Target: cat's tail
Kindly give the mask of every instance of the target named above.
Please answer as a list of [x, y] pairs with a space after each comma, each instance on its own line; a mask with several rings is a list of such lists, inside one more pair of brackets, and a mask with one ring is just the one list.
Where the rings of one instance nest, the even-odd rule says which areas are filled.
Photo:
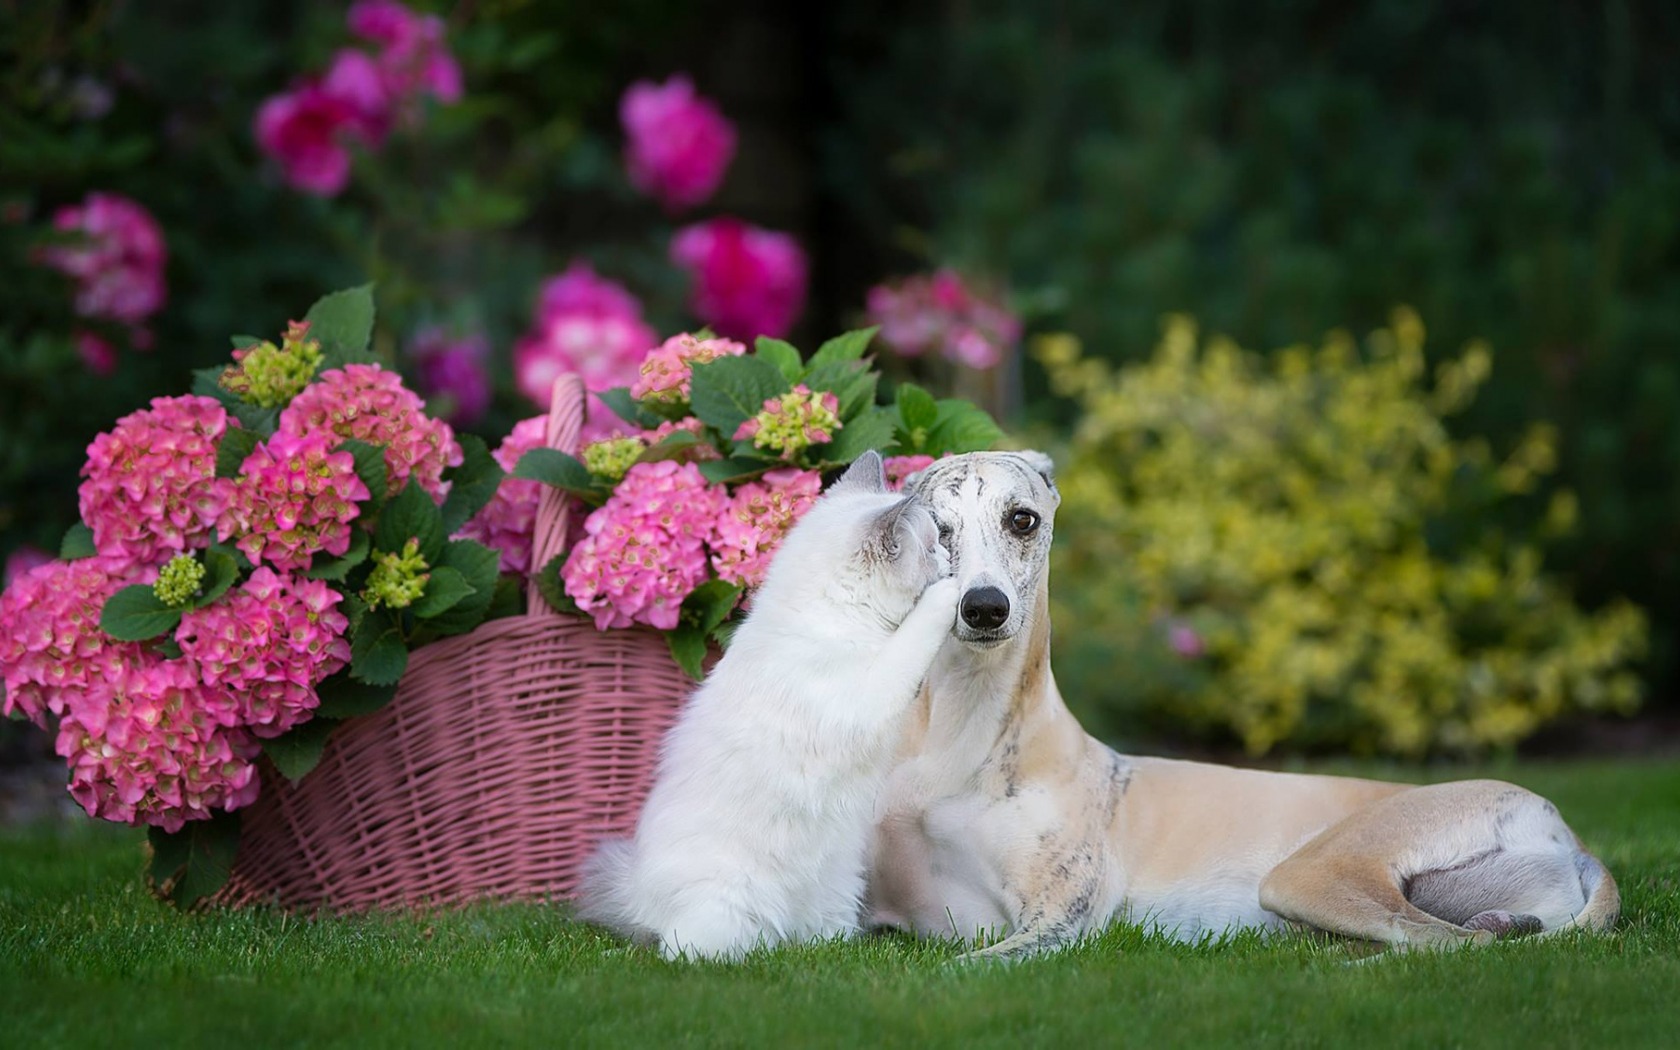
[[635, 859], [634, 841], [626, 836], [604, 840], [585, 864], [581, 879], [576, 905], [577, 916], [582, 920], [604, 926], [622, 935], [634, 937], [645, 936], [647, 931], [637, 920], [631, 893], [632, 866]]

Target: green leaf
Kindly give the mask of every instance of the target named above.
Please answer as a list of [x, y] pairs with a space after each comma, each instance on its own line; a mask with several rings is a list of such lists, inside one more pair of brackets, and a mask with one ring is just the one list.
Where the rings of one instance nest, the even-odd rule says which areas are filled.
[[382, 509], [375, 527], [374, 548], [381, 552], [400, 552], [410, 538], [418, 539], [420, 553], [429, 565], [435, 565], [447, 539], [440, 509], [423, 487], [411, 481]]
[[733, 482], [756, 476], [776, 466], [779, 461], [736, 457], [707, 461], [698, 464], [699, 471], [706, 480], [713, 483]]
[[357, 680], [372, 685], [391, 685], [397, 683], [406, 669], [408, 650], [400, 629], [387, 614], [375, 614], [370, 612], [362, 620], [357, 630], [352, 632], [351, 642], [352, 652], [351, 673]]
[[790, 384], [798, 383], [804, 372], [804, 364], [798, 350], [788, 342], [760, 335], [756, 342], [755, 355], [774, 364]]
[[354, 680], [347, 671], [342, 671], [322, 681], [316, 689], [320, 702], [315, 717], [339, 720], [371, 714], [385, 707], [395, 696], [398, 687], [395, 682], [376, 686]]
[[582, 463], [573, 456], [552, 448], [535, 448], [525, 453], [516, 465], [513, 476], [517, 478], [539, 481], [567, 492], [594, 505], [604, 502], [610, 490], [602, 481], [594, 477]]
[[329, 737], [338, 726], [336, 721], [321, 714], [319, 709], [314, 717], [277, 738], [267, 739], [262, 742], [263, 752], [287, 780], [296, 783], [318, 765]]
[[200, 584], [198, 595], [191, 604], [193, 608], [203, 608], [213, 603], [226, 593], [237, 580], [240, 573], [240, 569], [237, 559], [225, 551], [212, 548], [205, 551], [203, 557], [206, 573]]
[[97, 552], [91, 529], [83, 523], [78, 521], [67, 530], [62, 539], [59, 550], [59, 557], [64, 560], [71, 561], [94, 556]]
[[823, 343], [812, 357], [810, 363], [811, 368], [836, 362], [856, 361], [862, 358], [874, 336], [878, 330], [878, 326], [843, 333]]
[[919, 451], [937, 457], [950, 453], [963, 453], [990, 449], [1002, 436], [1002, 431], [986, 412], [969, 402], [952, 399], [943, 399], [938, 402], [939, 418], [929, 432], [926, 445]]
[[248, 335], [234, 335], [230, 337], [231, 347], [237, 350], [258, 346], [265, 341], [259, 337]]
[[387, 470], [383, 448], [355, 439], [347, 439], [336, 446], [334, 452], [347, 452], [352, 455], [356, 473], [370, 492], [367, 511], [380, 506], [387, 496]]
[[371, 283], [335, 292], [317, 300], [304, 317], [310, 323], [309, 337], [320, 341], [323, 357], [323, 369], [340, 367], [346, 364], [374, 362], [376, 358], [369, 352], [375, 316], [375, 309]]
[[370, 550], [370, 540], [364, 529], [356, 528], [351, 531], [350, 545], [342, 556], [334, 557], [323, 551], [317, 554], [312, 565], [304, 574], [307, 578], [337, 582], [342, 582], [354, 568], [367, 560]]
[[152, 892], [186, 909], [220, 890], [228, 881], [237, 852], [240, 838], [240, 813], [217, 812], [211, 819], [190, 821], [178, 832], [171, 835], [154, 826], [147, 831], [152, 853], [147, 876]]
[[473, 591], [446, 610], [425, 620], [427, 627], [441, 636], [464, 633], [478, 627], [485, 619], [496, 593], [501, 554], [477, 542], [470, 540], [452, 540], [447, 544], [441, 557], [434, 565], [434, 569], [450, 569], [460, 574]]
[[191, 394], [215, 398], [226, 410], [231, 412], [235, 406], [241, 404], [239, 397], [222, 386], [220, 380], [226, 366], [217, 366], [192, 370]]
[[907, 433], [913, 433], [918, 429], [926, 431], [932, 428], [939, 419], [939, 405], [930, 393], [918, 386], [907, 382], [899, 385], [896, 391], [896, 402], [901, 422]]
[[621, 387], [593, 393], [623, 420], [645, 429], [657, 426], [661, 421], [662, 417], [646, 409], [631, 397], [628, 388]]
[[463, 450], [463, 463], [445, 472], [444, 479], [450, 482], [451, 487], [442, 508], [442, 513], [445, 532], [450, 535], [457, 531], [492, 499], [505, 474], [482, 439], [474, 435], [457, 435]]
[[834, 392], [839, 403], [839, 416], [844, 421], [848, 421], [860, 412], [874, 404], [878, 374], [857, 362], [834, 362], [812, 370], [805, 379], [806, 385], [814, 391], [828, 390]]
[[535, 584], [539, 593], [550, 607], [558, 612], [574, 615], [586, 615], [583, 611], [565, 590], [561, 570], [567, 558], [567, 554], [560, 554], [551, 559], [538, 573], [535, 578]]
[[106, 601], [101, 614], [100, 626], [108, 636], [121, 641], [142, 641], [154, 638], [175, 628], [181, 620], [181, 610], [171, 608], [158, 599], [151, 586], [138, 584], [126, 587], [116, 592]]
[[700, 443], [700, 437], [688, 431], [674, 431], [656, 444], [649, 447], [637, 458], [636, 462], [640, 463], [679, 458]]
[[416, 619], [428, 619], [444, 612], [475, 593], [475, 589], [458, 570], [448, 567], [436, 567], [431, 570], [422, 596], [409, 607]]
[[666, 633], [666, 638], [673, 657], [681, 668], [693, 679], [700, 680], [704, 674], [704, 661], [706, 654], [706, 633], [691, 624], [680, 623], [676, 628]]
[[741, 586], [719, 579], [712, 579], [696, 587], [683, 602], [683, 614], [691, 617], [703, 636], [708, 635], [722, 623], [734, 609], [743, 591]]
[[272, 436], [275, 432], [280, 411], [278, 407], [266, 408], [237, 400], [229, 410], [239, 420], [243, 428], [255, 433], [264, 439]]
[[507, 574], [497, 576], [491, 602], [485, 613], [483, 622], [522, 614], [525, 609], [524, 593], [517, 577]]
[[351, 635], [355, 634], [369, 611], [366, 603], [357, 593], [346, 593], [339, 607], [347, 619], [346, 632]]
[[255, 449], [260, 442], [257, 432], [241, 427], [229, 427], [224, 434], [217, 448], [215, 475], [219, 478], [234, 478], [239, 475], [241, 467], [245, 460]]
[[730, 439], [741, 424], [761, 411], [764, 401], [788, 391], [792, 386], [773, 363], [762, 358], [746, 356], [726, 356], [693, 368], [690, 400], [694, 415]]
[[893, 444], [897, 430], [898, 414], [894, 409], [877, 407], [847, 422], [837, 433], [834, 441], [820, 452], [825, 461], [841, 464], [850, 463], [866, 451], [887, 449]]

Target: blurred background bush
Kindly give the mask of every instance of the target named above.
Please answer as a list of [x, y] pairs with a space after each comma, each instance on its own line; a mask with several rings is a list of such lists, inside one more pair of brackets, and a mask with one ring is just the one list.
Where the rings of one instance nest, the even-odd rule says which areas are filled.
[[[426, 98], [354, 159], [340, 192], [300, 191], [253, 133], [260, 108], [360, 47], [339, 4], [0, 3], [0, 552], [54, 547], [74, 515], [76, 472], [90, 437], [151, 396], [185, 390], [188, 370], [223, 360], [230, 332], [272, 335], [324, 290], [377, 280], [385, 359], [420, 371], [433, 343], [466, 344], [489, 365], [489, 403], [464, 424], [495, 439], [534, 408], [517, 387], [513, 349], [545, 323], [539, 293], [577, 258], [625, 288], [659, 337], [697, 325], [690, 276], [670, 258], [677, 230], [722, 215], [795, 237], [809, 263], [795, 342], [885, 315], [872, 285], [945, 267], [1012, 307], [1042, 357], [965, 358], [962, 340], [880, 343], [889, 372], [1009, 409], [1024, 439], [1059, 444], [1070, 458], [1058, 581], [1060, 665], [1083, 716], [1107, 733], [1188, 732], [1250, 748], [1355, 746], [1410, 754], [1513, 744], [1547, 719], [1573, 710], [1626, 711], [1643, 680], [1647, 712], [1674, 713], [1680, 635], [1680, 9], [1669, 3], [1191, 0], [785, 5], [762, 0], [431, 3], [460, 72], [459, 99]], [[704, 204], [665, 208], [626, 178], [618, 104], [631, 83], [685, 74], [739, 132], [724, 183]], [[48, 264], [55, 214], [97, 192], [122, 194], [150, 212], [167, 243], [167, 300], [140, 325], [77, 310], [72, 282]], [[1201, 513], [1275, 523], [1278, 562], [1228, 581], [1157, 514], [1212, 527]], [[1309, 617], [1302, 581], [1340, 572], [1352, 581]], [[1333, 500], [1279, 490], [1293, 464]], [[1649, 657], [1636, 665], [1641, 622], [1626, 598], [1649, 616]], [[1230, 485], [1184, 469], [1226, 462]], [[447, 368], [419, 383], [451, 397]], [[1015, 321], [974, 324], [1013, 341]], [[1183, 431], [1214, 406], [1219, 425]], [[1272, 445], [1244, 444], [1264, 422]]]

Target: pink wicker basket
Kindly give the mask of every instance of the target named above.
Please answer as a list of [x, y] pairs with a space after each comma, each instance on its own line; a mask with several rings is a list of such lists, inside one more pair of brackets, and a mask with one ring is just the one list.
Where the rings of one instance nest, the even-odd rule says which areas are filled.
[[[598, 631], [586, 620], [553, 612], [532, 587], [527, 614], [488, 622], [474, 632], [417, 649], [393, 701], [378, 713], [353, 720], [332, 735], [317, 768], [293, 785], [264, 764], [262, 794], [246, 812], [232, 878], [217, 900], [229, 904], [271, 903], [289, 909], [329, 908], [343, 910], [460, 902], [477, 898], [532, 899], [570, 896], [583, 862], [601, 836], [632, 831], [652, 778], [660, 742], [693, 684], [672, 659], [663, 636], [651, 630]], [[546, 437], [551, 448], [574, 449], [584, 409], [582, 385], [571, 375], [556, 382]], [[545, 487], [537, 516], [532, 565], [539, 568], [565, 546], [569, 502], [559, 491]]]

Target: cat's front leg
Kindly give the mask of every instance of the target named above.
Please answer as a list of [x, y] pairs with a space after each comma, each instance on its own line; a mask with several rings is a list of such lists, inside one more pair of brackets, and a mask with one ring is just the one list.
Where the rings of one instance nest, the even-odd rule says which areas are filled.
[[960, 587], [953, 577], [944, 577], [929, 585], [885, 645], [874, 658], [870, 671], [870, 685], [873, 693], [887, 691], [896, 696], [912, 696], [955, 623]]

